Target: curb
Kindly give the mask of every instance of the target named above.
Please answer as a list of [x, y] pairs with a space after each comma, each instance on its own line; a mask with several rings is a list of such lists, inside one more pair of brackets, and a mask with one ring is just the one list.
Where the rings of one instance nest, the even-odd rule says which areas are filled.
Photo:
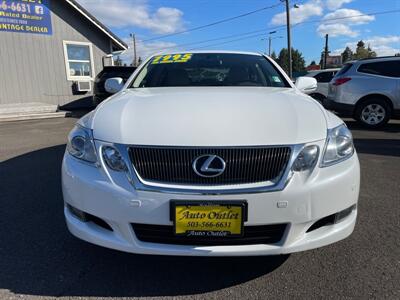
[[25, 113], [5, 114], [0, 114], [0, 122], [9, 122], [13, 121], [32, 120], [42, 119], [59, 118], [64, 118], [69, 115], [69, 112], [64, 111], [61, 111], [57, 112], [53, 112], [33, 113]]

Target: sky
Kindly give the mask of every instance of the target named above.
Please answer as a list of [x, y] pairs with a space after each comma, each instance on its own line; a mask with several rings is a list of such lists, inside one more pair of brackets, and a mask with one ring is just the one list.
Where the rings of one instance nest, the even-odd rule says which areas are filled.
[[[143, 58], [160, 51], [169, 52], [211, 49], [267, 52], [269, 31], [277, 31], [272, 34], [272, 49], [278, 53], [280, 49], [287, 46], [285, 5], [279, 0], [77, 0], [82, 5], [129, 45], [130, 49], [120, 57], [129, 64], [133, 57], [131, 33], [136, 35], [138, 54]], [[325, 34], [329, 34], [329, 48], [331, 55], [339, 54], [348, 46], [354, 51], [358, 41], [362, 40], [381, 56], [392, 55], [400, 52], [400, 0], [290, 0], [292, 27], [292, 47], [298, 49], [302, 52], [307, 64], [314, 60], [318, 63], [325, 43], [324, 38]], [[225, 22], [195, 30], [191, 29], [247, 13], [253, 11], [257, 12]]]

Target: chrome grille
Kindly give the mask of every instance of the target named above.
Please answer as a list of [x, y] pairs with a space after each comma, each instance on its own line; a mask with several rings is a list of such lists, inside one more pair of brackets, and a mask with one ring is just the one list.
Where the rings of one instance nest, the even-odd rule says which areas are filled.
[[[291, 153], [291, 147], [251, 147], [223, 148], [161, 147], [137, 146], [132, 146], [129, 150], [131, 160], [136, 171], [143, 180], [153, 182], [171, 184], [194, 185], [229, 185], [246, 184], [264, 182], [279, 179], [286, 167], [289, 161]], [[218, 177], [208, 178], [202, 177], [196, 174], [192, 167], [193, 161], [198, 157], [205, 154], [219, 155], [226, 163], [226, 167], [224, 172]]]

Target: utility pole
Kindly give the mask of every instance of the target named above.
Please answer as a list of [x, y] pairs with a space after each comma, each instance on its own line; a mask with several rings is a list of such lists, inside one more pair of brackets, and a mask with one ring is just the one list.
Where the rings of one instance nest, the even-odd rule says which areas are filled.
[[291, 79], [292, 77], [292, 55], [291, 38], [291, 34], [290, 15], [290, 5], [289, 0], [281, 0], [282, 2], [285, 1], [286, 5], [286, 10], [287, 28], [287, 32], [288, 60], [288, 74]]
[[132, 34], [131, 32], [130, 36], [132, 37], [133, 41], [133, 47], [134, 53], [133, 66], [136, 67], [137, 65], [137, 58], [136, 45], [136, 41], [135, 34]]
[[327, 33], [325, 36], [325, 42], [324, 57], [323, 69], [326, 69], [327, 63], [327, 59], [329, 51], [328, 48], [328, 39], [329, 37]]

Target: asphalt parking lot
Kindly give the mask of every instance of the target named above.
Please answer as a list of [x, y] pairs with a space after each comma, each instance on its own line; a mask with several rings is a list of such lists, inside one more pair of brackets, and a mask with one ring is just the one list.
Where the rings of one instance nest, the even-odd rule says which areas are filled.
[[110, 299], [166, 296], [199, 299], [225, 298], [244, 299], [319, 298], [400, 299], [400, 122], [393, 122], [377, 132], [364, 130], [351, 121], [347, 122], [353, 132], [362, 170], [361, 194], [359, 201], [359, 216], [355, 231], [349, 238], [333, 245], [311, 251], [284, 256], [263, 257], [215, 258], [168, 257], [134, 255], [106, 249], [80, 241], [69, 234], [64, 223], [62, 198], [60, 182], [60, 167], [65, 145], [66, 135], [77, 119], [68, 118], [4, 123], [0, 123], [0, 299], [46, 299], [61, 297], [68, 299], [104, 298]]

